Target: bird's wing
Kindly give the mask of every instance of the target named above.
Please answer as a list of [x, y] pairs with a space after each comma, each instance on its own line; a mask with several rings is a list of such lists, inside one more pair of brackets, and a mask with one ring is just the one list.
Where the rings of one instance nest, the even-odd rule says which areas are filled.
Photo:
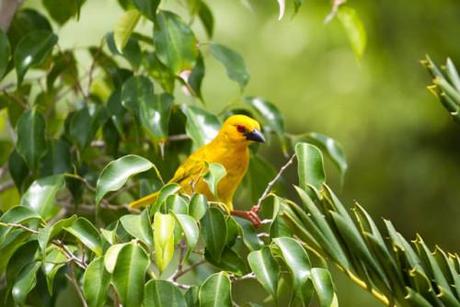
[[188, 184], [187, 181], [191, 180], [196, 180], [201, 177], [207, 172], [207, 168], [205, 160], [189, 157], [176, 171], [173, 177], [169, 182], [171, 183], [184, 184]]

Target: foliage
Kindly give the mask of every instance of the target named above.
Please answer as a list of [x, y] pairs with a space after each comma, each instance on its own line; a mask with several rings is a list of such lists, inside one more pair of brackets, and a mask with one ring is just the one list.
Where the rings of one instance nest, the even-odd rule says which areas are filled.
[[[231, 289], [238, 283], [258, 282], [265, 296], [264, 302], [276, 305], [307, 306], [315, 297], [321, 306], [336, 306], [338, 301], [325, 259], [336, 263], [354, 281], [371, 291], [384, 303], [426, 302], [449, 305], [458, 302], [458, 257], [439, 252], [433, 257], [420, 239], [407, 259], [405, 240], [393, 230], [395, 251], [391, 254], [369, 216], [362, 209], [360, 217], [365, 220], [359, 229], [326, 185], [321, 148], [343, 176], [348, 166], [340, 144], [327, 136], [312, 132], [300, 135], [286, 134], [283, 118], [275, 104], [259, 97], [246, 97], [243, 91], [251, 78], [243, 58], [233, 49], [212, 40], [214, 21], [209, 5], [200, 1], [187, 1], [187, 12], [179, 14], [159, 1], [138, 0], [119, 1], [125, 13], [98, 45], [85, 48], [91, 60], [86, 70], [75, 49], [61, 50], [55, 28], [78, 16], [84, 1], [70, 1], [66, 7], [51, 0], [42, 3], [51, 20], [34, 8], [17, 11], [7, 33], [0, 32], [0, 75], [4, 81], [16, 74], [16, 82], [1, 84], [0, 109], [6, 109], [13, 136], [10, 142], [0, 144], [7, 157], [0, 161], [1, 193], [13, 189], [20, 197], [1, 204], [0, 231], [0, 273], [4, 281], [0, 290], [4, 305], [51, 305], [69, 293], [76, 294], [84, 307], [110, 304], [128, 306], [230, 306], [237, 303]], [[164, 184], [186, 155], [213, 138], [227, 114], [248, 113], [261, 122], [272, 143], [279, 142], [285, 155], [295, 152], [277, 174], [257, 148], [252, 148], [252, 162], [241, 193], [262, 207], [263, 227], [256, 230], [248, 221], [230, 216], [216, 203], [208, 202], [203, 195], [182, 195], [177, 185]], [[223, 65], [229, 78], [240, 86], [242, 99], [216, 115], [206, 109], [201, 87], [209, 55]], [[332, 12], [342, 22], [357, 56], [362, 56], [366, 43], [364, 28], [355, 11], [336, 0]], [[285, 169], [294, 161], [298, 160], [300, 206], [283, 196], [283, 186], [277, 184]], [[128, 207], [127, 203], [155, 190], [160, 191], [157, 202], [142, 211]], [[206, 180], [213, 191], [225, 171], [221, 165], [211, 165]], [[394, 262], [382, 264], [374, 248], [386, 251]], [[153, 27], [153, 34], [146, 35], [135, 30], [142, 21]], [[196, 23], [202, 23], [208, 38], [199, 37]], [[286, 2], [279, 0], [279, 18], [284, 17]], [[390, 285], [394, 273], [401, 279]], [[296, 11], [303, 1], [293, 1]]]

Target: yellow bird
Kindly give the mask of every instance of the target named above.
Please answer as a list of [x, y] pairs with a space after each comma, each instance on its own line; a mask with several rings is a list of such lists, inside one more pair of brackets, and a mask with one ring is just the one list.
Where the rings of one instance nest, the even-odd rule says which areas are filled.
[[[201, 147], [189, 156], [176, 171], [169, 183], [178, 183], [181, 187], [181, 192], [190, 195], [194, 193], [203, 193], [210, 201], [218, 201], [224, 203], [226, 207], [231, 214], [247, 218], [257, 226], [260, 221], [255, 211], [247, 211], [233, 210], [233, 197], [247, 170], [249, 162], [249, 149], [248, 147], [251, 142], [265, 142], [264, 136], [261, 132], [260, 124], [255, 120], [245, 115], [232, 115], [224, 123], [217, 136], [209, 143]], [[220, 180], [217, 187], [217, 195], [214, 195], [210, 190], [207, 183], [203, 180], [203, 176], [207, 173], [206, 163], [218, 163], [224, 166], [226, 171], [225, 177]], [[153, 203], [158, 198], [158, 192], [155, 192], [131, 203], [130, 206], [135, 207], [142, 207]]]

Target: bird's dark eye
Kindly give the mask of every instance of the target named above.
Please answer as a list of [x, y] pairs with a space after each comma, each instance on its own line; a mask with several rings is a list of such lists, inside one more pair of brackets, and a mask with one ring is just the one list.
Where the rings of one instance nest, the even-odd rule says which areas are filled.
[[245, 133], [246, 132], [246, 128], [245, 127], [241, 125], [237, 125], [236, 128], [237, 126], [237, 131], [241, 133]]

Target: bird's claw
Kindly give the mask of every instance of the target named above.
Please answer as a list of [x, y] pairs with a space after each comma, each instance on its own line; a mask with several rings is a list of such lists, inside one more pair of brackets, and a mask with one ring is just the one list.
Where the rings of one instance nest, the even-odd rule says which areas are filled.
[[236, 210], [231, 211], [231, 213], [232, 215], [241, 217], [246, 219], [250, 221], [256, 228], [260, 227], [262, 223], [260, 218], [258, 214], [258, 210], [255, 210], [254, 208], [248, 211]]

